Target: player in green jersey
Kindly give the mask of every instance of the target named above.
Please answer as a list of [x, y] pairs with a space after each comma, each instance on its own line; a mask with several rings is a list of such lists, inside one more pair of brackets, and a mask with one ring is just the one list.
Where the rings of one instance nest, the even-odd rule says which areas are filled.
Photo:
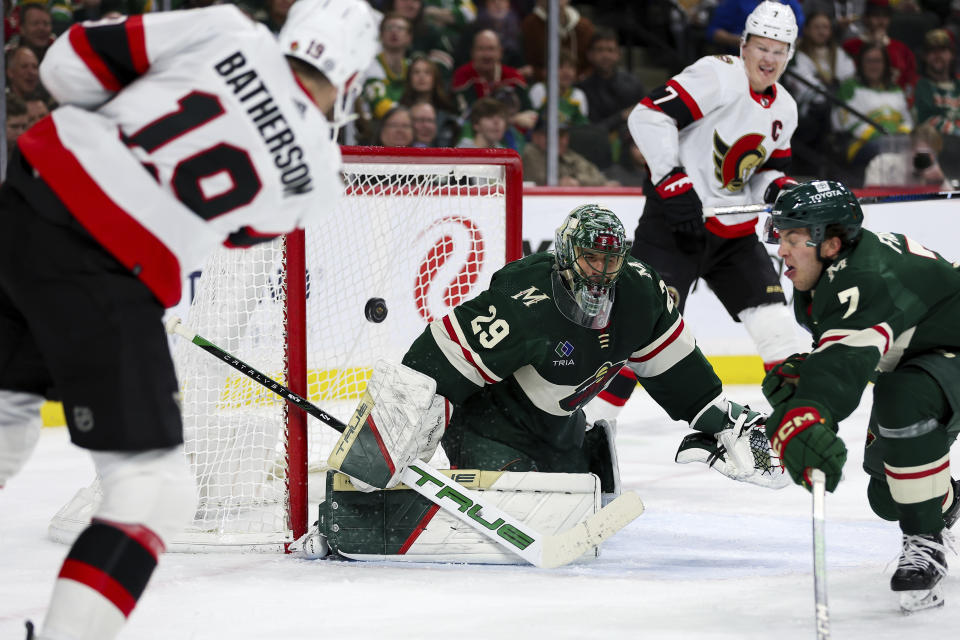
[[[604, 493], [617, 493], [612, 424], [588, 424], [583, 408], [624, 366], [631, 368], [651, 396], [673, 419], [687, 421], [697, 432], [686, 436], [677, 455], [677, 462], [703, 461], [729, 477], [777, 489], [789, 483], [760, 428], [763, 415], [726, 399], [719, 379], [698, 347], [660, 277], [649, 266], [631, 258], [622, 223], [612, 211], [592, 203], [573, 209], [557, 231], [555, 252], [538, 253], [506, 265], [494, 274], [488, 288], [429, 325], [411, 346], [400, 365], [389, 366], [389, 375], [375, 371], [368, 388], [392, 401], [381, 410], [373, 405], [371, 435], [384, 459], [371, 460], [340, 450], [338, 468], [371, 487], [392, 487], [403, 467], [417, 459], [429, 460], [442, 436], [442, 445], [453, 467], [513, 471], [583, 473], [593, 471], [602, 478]], [[435, 400], [418, 391], [419, 408], [409, 407], [413, 388], [435, 390]]]
[[[611, 210], [593, 204], [577, 207], [557, 230], [555, 251], [535, 254], [507, 265], [494, 275], [490, 287], [426, 329], [405, 355], [403, 363], [437, 381], [437, 392], [456, 406], [442, 444], [452, 464], [458, 467], [521, 471], [586, 472], [613, 435], [589, 425], [582, 408], [612, 380], [621, 367], [630, 366], [648, 392], [674, 420], [685, 420], [706, 436], [702, 448], [684, 446], [684, 453], [693, 454], [717, 447], [716, 434], [759, 422], [760, 416], [724, 399], [720, 381], [696, 344], [660, 277], [648, 266], [627, 256], [629, 248], [621, 222]], [[775, 478], [768, 469], [755, 473], [751, 457], [747, 473], [760, 484], [786, 480], [778, 466]]]
[[945, 551], [952, 541], [948, 530], [960, 514], [960, 484], [950, 478], [949, 449], [960, 428], [960, 273], [958, 266], [902, 234], [874, 233], [862, 228], [863, 216], [858, 200], [843, 184], [832, 181], [811, 181], [788, 189], [777, 198], [767, 228], [767, 242], [776, 243], [794, 288], [794, 310], [797, 321], [813, 335], [813, 351], [792, 356], [767, 374], [762, 389], [774, 409], [765, 426], [772, 444], [794, 481], [809, 488], [809, 469], [818, 468], [826, 473], [828, 491], [837, 488], [847, 449], [837, 434], [837, 425], [854, 411], [868, 382], [874, 381], [873, 407], [866, 436], [864, 468], [869, 475], [868, 500], [874, 512], [883, 519], [899, 522], [902, 533], [902, 554], [890, 587], [901, 594], [901, 605], [906, 612], [944, 604], [939, 580], [946, 574]]

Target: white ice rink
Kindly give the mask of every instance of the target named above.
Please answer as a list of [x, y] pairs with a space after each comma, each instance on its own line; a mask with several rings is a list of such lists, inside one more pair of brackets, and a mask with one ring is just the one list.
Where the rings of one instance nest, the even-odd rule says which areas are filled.
[[[701, 465], [676, 465], [672, 455], [686, 427], [672, 421], [641, 392], [629, 404], [620, 424], [618, 443], [624, 486], [641, 494], [647, 513], [604, 545], [601, 557], [551, 571], [517, 566], [411, 565], [310, 561], [290, 556], [167, 554], [121, 636], [127, 639], [304, 639], [485, 638], [814, 639], [810, 496], [796, 485], [777, 492], [731, 481]], [[945, 581], [946, 608], [904, 617], [887, 585], [900, 549], [898, 528], [873, 516], [865, 499], [866, 477], [860, 468], [870, 390], [857, 412], [840, 427], [850, 452], [845, 479], [827, 502], [828, 591], [834, 640], [954, 637], [960, 627], [960, 558], [948, 558], [955, 568]], [[45, 537], [50, 516], [93, 477], [87, 454], [69, 445], [64, 428], [45, 429], [37, 451], [23, 472], [0, 491], [0, 640], [23, 638], [23, 620], [40, 621], [66, 548]], [[758, 387], [730, 387], [729, 397], [764, 407]]]

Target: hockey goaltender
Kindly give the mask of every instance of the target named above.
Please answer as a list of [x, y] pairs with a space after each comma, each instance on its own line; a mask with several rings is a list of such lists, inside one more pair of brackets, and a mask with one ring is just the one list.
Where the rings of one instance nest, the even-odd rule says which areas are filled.
[[547, 534], [573, 526], [620, 492], [613, 421], [587, 419], [584, 408], [624, 366], [631, 368], [646, 390], [674, 420], [686, 420], [695, 431], [682, 439], [676, 462], [704, 462], [733, 479], [778, 489], [789, 483], [762, 430], [763, 415], [726, 399], [719, 378], [697, 346], [659, 276], [648, 266], [629, 257], [623, 224], [610, 209], [586, 203], [568, 214], [556, 232], [556, 251], [538, 253], [508, 264], [494, 274], [489, 288], [429, 325], [407, 351], [402, 364], [378, 363], [354, 419], [330, 456], [330, 466], [344, 474], [330, 472], [317, 526], [303, 539], [304, 548], [316, 555], [332, 554], [357, 559], [508, 563], [518, 559], [437, 509], [429, 500], [398, 485], [401, 470], [418, 460], [428, 461], [441, 443], [453, 469], [453, 478], [494, 498], [503, 510]]

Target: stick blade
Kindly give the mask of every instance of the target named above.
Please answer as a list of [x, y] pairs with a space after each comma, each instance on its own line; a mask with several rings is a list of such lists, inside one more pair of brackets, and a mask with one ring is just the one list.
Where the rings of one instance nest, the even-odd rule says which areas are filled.
[[553, 568], [569, 564], [606, 540], [644, 513], [644, 504], [636, 492], [626, 492], [611, 502], [605, 507], [574, 527], [545, 539], [540, 566], [544, 568]]

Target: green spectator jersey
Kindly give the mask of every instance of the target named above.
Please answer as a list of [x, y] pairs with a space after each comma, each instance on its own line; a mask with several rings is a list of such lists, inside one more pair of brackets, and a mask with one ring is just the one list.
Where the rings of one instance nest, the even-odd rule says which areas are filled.
[[624, 364], [634, 370], [647, 392], [675, 419], [692, 420], [704, 406], [721, 394], [721, 383], [694, 341], [659, 276], [647, 265], [631, 259], [618, 282], [609, 322], [603, 328], [587, 328], [571, 321], [559, 311], [555, 298], [569, 295], [553, 276], [555, 256], [547, 251], [510, 263], [495, 273], [489, 288], [427, 327], [404, 357], [403, 363], [438, 380], [437, 392], [456, 405], [449, 429], [466, 428], [535, 456], [546, 446], [561, 451], [580, 447], [584, 434], [585, 419], [581, 408], [605, 388]]
[[380, 120], [393, 106], [398, 103], [404, 92], [406, 78], [410, 63], [409, 59], [404, 60], [399, 74], [394, 73], [385, 62], [383, 53], [378, 53], [368, 72], [367, 77], [364, 81], [363, 93], [364, 109], [368, 117]]
[[925, 352], [940, 349], [952, 350], [960, 347], [960, 273], [957, 265], [901, 234], [864, 231], [861, 239], [853, 249], [844, 251], [825, 271], [812, 291], [795, 293], [794, 304], [797, 321], [812, 333], [815, 348], [803, 364], [794, 399], [809, 400], [825, 406], [837, 422], [843, 420], [858, 406], [863, 390], [876, 372], [892, 371], [900, 361]]
[[922, 78], [918, 81], [915, 91], [915, 101], [914, 106], [917, 124], [929, 123], [939, 132], [943, 135], [960, 135], [960, 89], [960, 79], [954, 78], [946, 82], [935, 82], [927, 78]]

